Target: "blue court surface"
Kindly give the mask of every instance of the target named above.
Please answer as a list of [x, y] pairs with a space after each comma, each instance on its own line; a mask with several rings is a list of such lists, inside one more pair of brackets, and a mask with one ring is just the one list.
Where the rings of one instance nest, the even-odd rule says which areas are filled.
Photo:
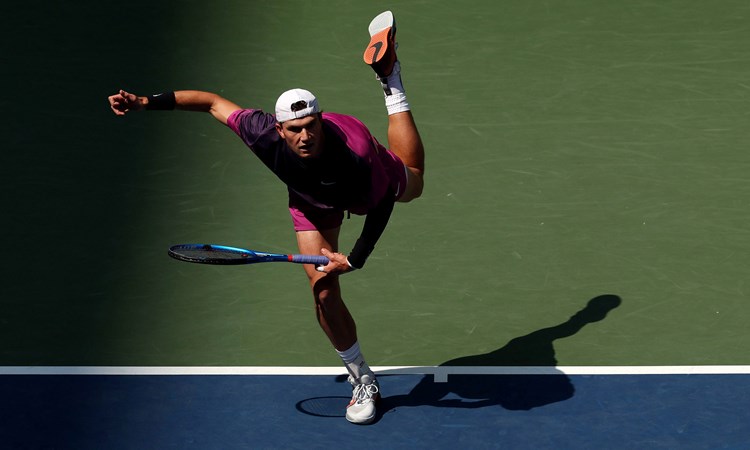
[[432, 375], [387, 375], [381, 377], [384, 395], [379, 419], [373, 426], [351, 426], [343, 416], [348, 399], [346, 381], [340, 376], [211, 376], [10, 375], [0, 378], [3, 406], [0, 418], [0, 440], [5, 448], [120, 449], [351, 448], [463, 448], [650, 449], [750, 448], [750, 378], [746, 375], [560, 375], [451, 375], [445, 383], [434, 382]]

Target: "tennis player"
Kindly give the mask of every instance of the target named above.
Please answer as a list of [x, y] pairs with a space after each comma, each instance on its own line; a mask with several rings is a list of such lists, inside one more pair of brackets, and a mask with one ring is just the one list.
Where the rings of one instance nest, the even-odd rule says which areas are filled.
[[[407, 101], [400, 75], [400, 64], [396, 56], [395, 23], [392, 12], [386, 11], [373, 19], [368, 29], [371, 39], [364, 54], [364, 61], [373, 68], [384, 92], [388, 118], [388, 150], [374, 138], [364, 124], [354, 117], [335, 113], [323, 113], [315, 96], [305, 89], [292, 89], [281, 94], [275, 105], [275, 115], [256, 109], [245, 109], [216, 94], [202, 91], [177, 91], [141, 97], [123, 90], [109, 97], [111, 108], [118, 115], [141, 110], [183, 110], [207, 112], [234, 131], [268, 168], [288, 186], [290, 212], [301, 254], [321, 253], [331, 261], [327, 266], [304, 266], [313, 292], [318, 322], [347, 367], [354, 394], [345, 414], [348, 421], [360, 424], [371, 423], [376, 417], [376, 405], [380, 398], [378, 381], [363, 357], [358, 340], [355, 322], [342, 299], [338, 276], [363, 267], [389, 221], [395, 202], [408, 202], [420, 196], [423, 188], [424, 148]], [[338, 251], [339, 231], [346, 211], [366, 216], [361, 234], [348, 256]]]

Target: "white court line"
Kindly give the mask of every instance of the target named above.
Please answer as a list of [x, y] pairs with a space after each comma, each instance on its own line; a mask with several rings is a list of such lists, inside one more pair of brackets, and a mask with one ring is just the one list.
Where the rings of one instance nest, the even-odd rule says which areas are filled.
[[[750, 365], [720, 365], [706, 366], [693, 366], [543, 366], [539, 367], [489, 366], [472, 367], [464, 366], [375, 366], [371, 368], [379, 375], [433, 375], [436, 382], [446, 382], [449, 375], [641, 375], [699, 375], [722, 374], [750, 374]], [[321, 375], [336, 376], [345, 374], [343, 367], [282, 367], [260, 366], [165, 366], [159, 367], [137, 366], [0, 366], [0, 375], [116, 375], [149, 376], [232, 375], [276, 375], [317, 376]]]

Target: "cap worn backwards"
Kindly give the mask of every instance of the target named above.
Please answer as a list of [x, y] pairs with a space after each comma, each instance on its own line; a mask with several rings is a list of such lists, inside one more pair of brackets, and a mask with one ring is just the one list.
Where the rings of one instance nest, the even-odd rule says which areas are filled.
[[285, 91], [278, 99], [275, 107], [276, 119], [279, 123], [295, 119], [302, 118], [320, 112], [320, 110], [317, 99], [310, 91], [298, 88]]

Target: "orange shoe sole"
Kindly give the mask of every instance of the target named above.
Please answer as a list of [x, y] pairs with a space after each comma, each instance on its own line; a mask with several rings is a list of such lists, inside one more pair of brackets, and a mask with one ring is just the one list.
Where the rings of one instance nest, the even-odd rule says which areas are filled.
[[363, 59], [366, 64], [373, 65], [381, 62], [383, 57], [388, 53], [389, 47], [388, 39], [391, 28], [389, 27], [372, 36], [367, 48], [364, 53]]

